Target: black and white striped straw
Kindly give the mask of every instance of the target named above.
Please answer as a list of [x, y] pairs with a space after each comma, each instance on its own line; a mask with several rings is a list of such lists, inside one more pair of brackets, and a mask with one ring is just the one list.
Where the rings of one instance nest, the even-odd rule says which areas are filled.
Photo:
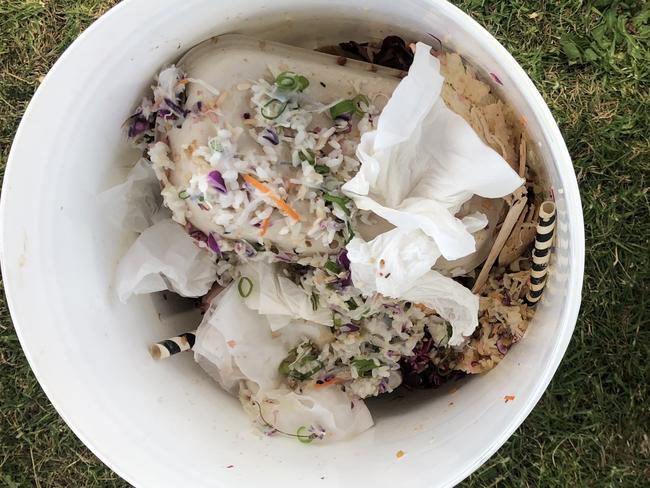
[[540, 208], [534, 249], [532, 255], [533, 262], [528, 292], [526, 296], [526, 303], [530, 306], [535, 306], [540, 299], [546, 285], [548, 270], [556, 224], [556, 204], [552, 201], [546, 201], [541, 204]]
[[195, 343], [196, 337], [196, 331], [188, 332], [154, 344], [149, 347], [149, 351], [153, 359], [158, 360], [165, 359], [181, 352], [187, 351], [192, 349]]

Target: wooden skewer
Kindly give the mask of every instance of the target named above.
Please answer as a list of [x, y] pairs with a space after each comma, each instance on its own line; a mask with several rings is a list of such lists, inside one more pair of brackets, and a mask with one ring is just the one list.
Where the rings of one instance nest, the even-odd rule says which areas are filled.
[[517, 200], [515, 200], [508, 212], [491, 250], [478, 276], [472, 289], [472, 293], [479, 293], [485, 284], [489, 275], [489, 272], [511, 233], [527, 203], [527, 199], [524, 195]]
[[519, 152], [519, 171], [518, 173], [520, 177], [525, 178], [527, 158], [527, 144], [523, 134], [522, 133], [521, 138]]

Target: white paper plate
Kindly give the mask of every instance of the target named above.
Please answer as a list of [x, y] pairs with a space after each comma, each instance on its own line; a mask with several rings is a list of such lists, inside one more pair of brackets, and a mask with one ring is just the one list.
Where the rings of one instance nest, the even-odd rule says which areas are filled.
[[[25, 353], [41, 385], [63, 418], [98, 457], [134, 486], [168, 487], [321, 486], [450, 486], [467, 476], [501, 446], [533, 408], [554, 374], [571, 337], [579, 307], [584, 257], [584, 234], [580, 200], [572, 164], [555, 121], [534, 86], [516, 62], [485, 30], [449, 3], [438, 0], [183, 0], [126, 0], [94, 24], [65, 53], [40, 86], [18, 130], [5, 175], [1, 204], [2, 270], [11, 313]], [[220, 391], [194, 364], [191, 355], [156, 364], [149, 357], [146, 344], [185, 329], [194, 320], [193, 311], [179, 312], [178, 305], [144, 296], [123, 305], [117, 302], [111, 282], [117, 261], [134, 236], [116, 233], [101, 212], [96, 195], [124, 177], [124, 166], [135, 159], [119, 129], [158, 69], [204, 39], [227, 32], [240, 32], [307, 47], [395, 33], [430, 41], [429, 32], [502, 81], [504, 95], [527, 119], [531, 135], [546, 165], [559, 209], [557, 249], [547, 291], [527, 335], [493, 372], [465, 383], [456, 392], [423, 393], [413, 398], [371, 402], [377, 426], [352, 442], [321, 446], [306, 446], [289, 439], [263, 438], [254, 432], [236, 400]], [[514, 395], [516, 399], [505, 404], [503, 395]]]

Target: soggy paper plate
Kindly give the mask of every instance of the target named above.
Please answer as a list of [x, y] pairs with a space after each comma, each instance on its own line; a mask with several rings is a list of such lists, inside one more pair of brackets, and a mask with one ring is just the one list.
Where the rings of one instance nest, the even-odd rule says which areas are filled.
[[[80, 36], [50, 72], [33, 99], [18, 130], [5, 175], [1, 201], [2, 272], [13, 321], [28, 360], [47, 395], [67, 423], [100, 459], [135, 486], [190, 486], [194, 487], [265, 486], [302, 487], [312, 482], [324, 487], [362, 485], [387, 486], [402, 483], [412, 487], [451, 486], [470, 474], [503, 444], [536, 404], [553, 375], [568, 345], [578, 312], [584, 260], [584, 232], [579, 194], [571, 161], [556, 124], [538, 92], [514, 59], [481, 27], [452, 5], [438, 0], [389, 1], [331, 0], [294, 1], [128, 0], [121, 3]], [[380, 38], [392, 33], [431, 42], [430, 32], [503, 85], [496, 86], [524, 118], [551, 183], [558, 210], [557, 245], [547, 290], [526, 336], [494, 371], [460, 384], [458, 388], [369, 402], [377, 426], [352, 441], [309, 447], [289, 439], [261, 437], [251, 426], [238, 401], [219, 389], [194, 363], [191, 355], [156, 364], [149, 356], [146, 345], [196, 324], [195, 310], [170, 296], [139, 297], [123, 305], [111, 287], [116, 263], [134, 237], [129, 232], [117, 233], [108, 222], [96, 195], [123, 179], [127, 166], [138, 159], [121, 135], [120, 127], [161, 66], [179, 59], [186, 50], [210, 37], [235, 32], [310, 48], [352, 39]]]

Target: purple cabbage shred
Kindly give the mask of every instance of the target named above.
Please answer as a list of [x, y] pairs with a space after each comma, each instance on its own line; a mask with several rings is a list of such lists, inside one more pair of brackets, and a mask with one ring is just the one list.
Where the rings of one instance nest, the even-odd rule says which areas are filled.
[[266, 128], [263, 132], [262, 138], [274, 145], [278, 145], [280, 141], [279, 142], [279, 137], [276, 131], [272, 128]]
[[184, 109], [179, 105], [175, 102], [168, 98], [164, 98], [164, 101], [167, 106], [174, 112], [178, 115], [184, 117], [189, 113], [189, 112]]
[[129, 138], [133, 138], [138, 136], [151, 129], [151, 125], [150, 125], [149, 121], [141, 117], [136, 117], [132, 124], [129, 128], [128, 135]]
[[220, 248], [216, 239], [212, 233], [211, 232], [208, 236], [207, 240], [207, 244], [210, 249], [215, 253], [220, 256], [221, 256], [222, 253]]
[[347, 332], [348, 333], [352, 332], [356, 332], [360, 330], [360, 327], [354, 324], [350, 323], [344, 325], [339, 329], [343, 332]]
[[207, 179], [209, 186], [215, 189], [224, 194], [228, 192], [226, 185], [221, 173], [217, 170], [214, 170], [207, 174]]
[[436, 388], [452, 380], [456, 380], [465, 376], [464, 372], [449, 369], [441, 365], [436, 365], [431, 361], [430, 354], [434, 346], [434, 341], [427, 333], [423, 339], [416, 345], [412, 356], [403, 356], [400, 362], [400, 369], [402, 373], [403, 381], [404, 386], [417, 389]]
[[504, 343], [504, 339], [503, 337], [499, 337], [496, 342], [496, 346], [498, 350], [502, 355], [506, 355], [509, 349], [509, 347]]
[[350, 268], [351, 264], [347, 254], [347, 250], [345, 248], [340, 251], [337, 257], [338, 264], [347, 272], [345, 278], [339, 280], [340, 285], [344, 287], [351, 286], [353, 285]]

